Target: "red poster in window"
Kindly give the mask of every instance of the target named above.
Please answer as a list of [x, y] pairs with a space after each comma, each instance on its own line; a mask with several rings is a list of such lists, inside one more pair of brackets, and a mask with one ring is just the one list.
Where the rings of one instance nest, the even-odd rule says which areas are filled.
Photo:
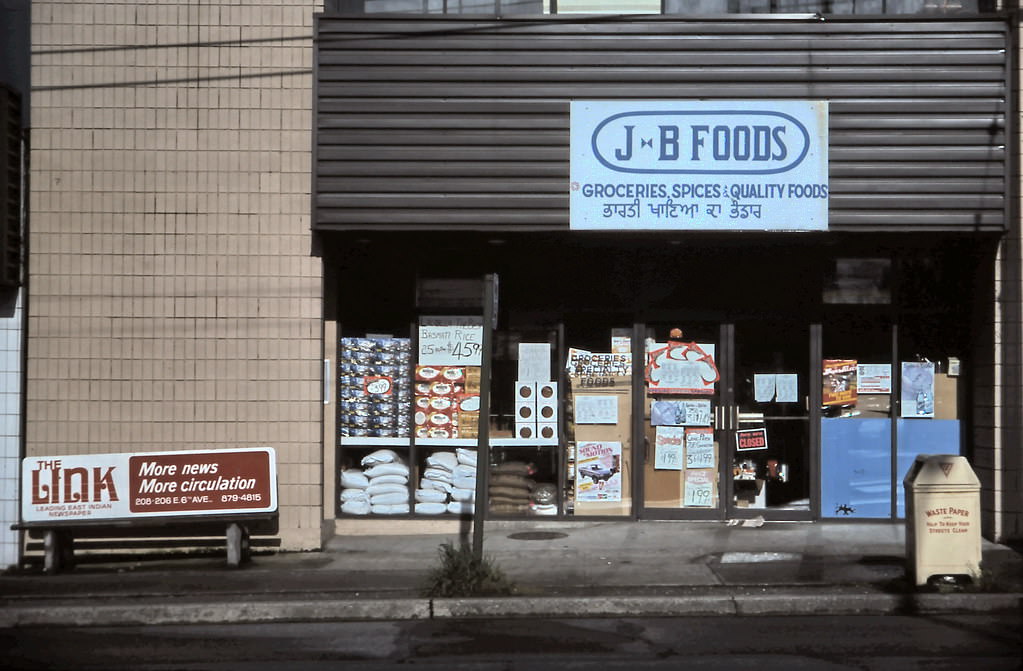
[[822, 402], [824, 406], [853, 405], [857, 402], [857, 360], [823, 360], [823, 377]]

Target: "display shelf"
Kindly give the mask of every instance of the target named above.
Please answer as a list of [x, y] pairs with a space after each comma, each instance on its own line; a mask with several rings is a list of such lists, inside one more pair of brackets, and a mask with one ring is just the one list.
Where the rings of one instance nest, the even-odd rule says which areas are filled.
[[558, 438], [546, 439], [498, 438], [494, 438], [490, 440], [490, 446], [495, 447], [555, 447], [560, 444]]
[[[410, 443], [410, 438], [350, 437], [340, 437], [340, 445], [344, 447], [408, 447]], [[555, 439], [491, 438], [490, 443], [491, 447], [557, 447], [560, 443]], [[420, 438], [415, 441], [418, 447], [477, 447], [478, 443], [477, 439], [471, 438], [444, 439], [430, 438]]]
[[417, 438], [416, 443], [417, 447], [476, 447], [478, 444], [478, 440], [474, 438]]
[[384, 437], [340, 437], [340, 445], [347, 447], [408, 447], [410, 443], [410, 438]]

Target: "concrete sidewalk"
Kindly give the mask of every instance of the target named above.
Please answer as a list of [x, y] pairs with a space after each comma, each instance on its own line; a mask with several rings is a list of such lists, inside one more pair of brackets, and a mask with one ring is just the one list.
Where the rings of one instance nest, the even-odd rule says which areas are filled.
[[83, 561], [74, 571], [50, 577], [34, 571], [0, 577], [0, 626], [102, 625], [462, 617], [791, 614], [830, 613], [983, 612], [1021, 608], [1023, 558], [1009, 547], [983, 542], [985, 584], [982, 589], [923, 594], [910, 588], [905, 576], [904, 526], [899, 523], [767, 523], [760, 527], [732, 526], [717, 522], [575, 522], [534, 520], [526, 522], [487, 522], [483, 551], [517, 586], [515, 597], [429, 600], [421, 595], [427, 573], [437, 565], [440, 543], [471, 541], [470, 534], [335, 537], [322, 552], [263, 554], [241, 570], [226, 569], [222, 555], [122, 561]]

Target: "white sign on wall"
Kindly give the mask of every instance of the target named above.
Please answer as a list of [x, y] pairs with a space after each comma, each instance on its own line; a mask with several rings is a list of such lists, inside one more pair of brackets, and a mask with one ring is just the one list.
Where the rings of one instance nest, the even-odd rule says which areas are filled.
[[423, 317], [418, 330], [418, 363], [422, 365], [443, 366], [480, 366], [482, 362], [482, 350], [483, 332], [482, 319], [475, 317]]
[[22, 461], [22, 484], [21, 517], [26, 522], [98, 520], [146, 517], [273, 512], [277, 509], [276, 451], [269, 447], [224, 450], [125, 453], [28, 457]]
[[570, 227], [577, 230], [826, 230], [828, 209], [828, 102], [822, 101], [572, 101], [571, 106]]

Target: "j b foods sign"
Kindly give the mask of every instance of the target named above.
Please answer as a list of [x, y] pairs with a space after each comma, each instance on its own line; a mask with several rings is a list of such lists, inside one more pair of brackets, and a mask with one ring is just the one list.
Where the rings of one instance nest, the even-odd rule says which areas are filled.
[[826, 230], [828, 205], [828, 108], [826, 102], [786, 101], [725, 102], [605, 101], [577, 101], [571, 103], [571, 171], [570, 194], [571, 228], [579, 230]]
[[140, 517], [272, 512], [277, 510], [276, 462], [274, 449], [267, 447], [223, 451], [132, 453], [25, 458], [22, 463], [22, 485], [21, 508], [23, 522], [39, 522], [59, 520], [95, 520]]

